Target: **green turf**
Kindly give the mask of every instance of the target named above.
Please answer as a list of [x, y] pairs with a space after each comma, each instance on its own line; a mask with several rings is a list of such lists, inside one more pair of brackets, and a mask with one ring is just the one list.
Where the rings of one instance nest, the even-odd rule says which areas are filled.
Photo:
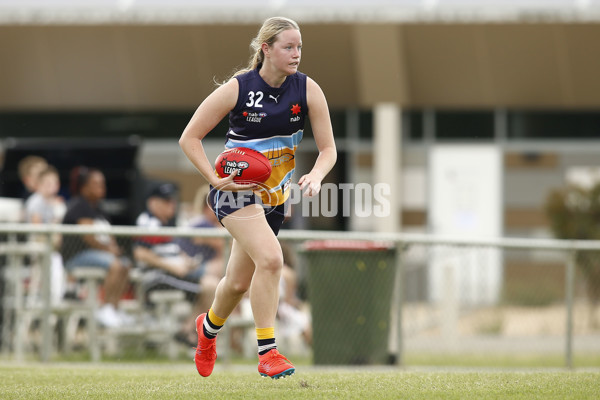
[[122, 364], [111, 364], [44, 365], [38, 364], [14, 366], [3, 364], [0, 368], [0, 399], [250, 399], [531, 399], [600, 399], [600, 371], [508, 371], [498, 370], [476, 371], [459, 370], [401, 371], [386, 369], [356, 369], [352, 370], [303, 367], [293, 377], [277, 380], [261, 377], [250, 367], [240, 367], [230, 371], [219, 368], [210, 378], [200, 378], [192, 365]]
[[[551, 354], [529, 353], [508, 354], [504, 353], [498, 354], [491, 353], [479, 354], [468, 353], [452, 354], [443, 354], [423, 353], [415, 354], [409, 353], [404, 356], [404, 365], [413, 367], [420, 366], [450, 367], [497, 368], [561, 368], [566, 366], [566, 362], [564, 354]], [[592, 352], [588, 354], [579, 353], [574, 355], [572, 362], [574, 367], [579, 368], [600, 368], [600, 354]]]

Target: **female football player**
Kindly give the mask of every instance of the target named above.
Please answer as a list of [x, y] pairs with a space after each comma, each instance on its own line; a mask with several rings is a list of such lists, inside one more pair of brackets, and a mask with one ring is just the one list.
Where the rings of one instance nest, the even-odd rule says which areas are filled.
[[[281, 247], [276, 237], [285, 215], [284, 208], [290, 192], [290, 185], [295, 166], [294, 152], [302, 138], [306, 117], [310, 120], [319, 154], [311, 171], [298, 180], [303, 196], [313, 196], [319, 193], [322, 180], [335, 164], [337, 156], [327, 102], [323, 92], [315, 81], [298, 71], [302, 45], [301, 35], [297, 22], [281, 17], [274, 17], [266, 20], [251, 44], [253, 51], [248, 67], [235, 73], [232, 78], [212, 92], [200, 105], [186, 127], [179, 141], [184, 153], [213, 188], [211, 195], [211, 204], [219, 220], [234, 238], [225, 276], [219, 283], [211, 308], [197, 318], [198, 345], [196, 350], [195, 363], [200, 376], [210, 376], [216, 359], [215, 337], [233, 310], [248, 290], [253, 313], [258, 341], [259, 374], [275, 378], [293, 374], [295, 369], [291, 362], [277, 351], [274, 328], [279, 296], [278, 291], [283, 262]], [[269, 179], [262, 185], [236, 183], [233, 179], [238, 171], [225, 177], [218, 177], [203, 148], [202, 140], [227, 114], [229, 118], [229, 129], [226, 135], [226, 148], [247, 147], [263, 153], [271, 161], [272, 173]], [[239, 201], [221, 201], [232, 196], [240, 196]]]

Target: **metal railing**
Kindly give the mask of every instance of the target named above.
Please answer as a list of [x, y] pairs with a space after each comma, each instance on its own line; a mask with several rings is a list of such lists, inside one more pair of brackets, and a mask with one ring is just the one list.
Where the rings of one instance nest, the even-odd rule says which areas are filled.
[[[459, 238], [402, 233], [346, 232], [282, 230], [279, 235], [280, 240], [298, 243], [318, 240], [325, 241], [374, 241], [387, 244], [394, 250], [394, 280], [391, 309], [392, 310], [390, 348], [397, 364], [403, 364], [406, 347], [406, 319], [403, 315], [403, 311], [407, 305], [406, 278], [409, 264], [422, 256], [410, 255], [410, 248], [426, 248], [425, 263], [431, 266], [433, 256], [430, 249], [447, 247], [453, 249], [455, 256], [466, 249], [493, 249], [501, 251], [512, 250], [538, 251], [549, 252], [564, 260], [564, 365], [569, 368], [573, 367], [574, 315], [576, 268], [576, 254], [582, 251], [600, 251], [600, 241], [564, 240], [517, 238]], [[50, 267], [51, 237], [56, 234], [71, 235], [109, 234], [118, 237], [155, 236], [221, 238], [231, 239], [225, 230], [166, 227], [150, 230], [144, 228], [121, 226], [102, 228], [86, 226], [14, 224], [0, 224], [0, 236], [6, 239], [0, 243], [0, 255], [5, 257], [5, 274], [14, 273], [19, 280], [18, 258], [35, 253], [43, 255], [41, 302], [42, 306], [40, 359], [47, 362], [50, 358], [49, 350], [53, 340], [49, 318], [51, 310], [49, 279]], [[46, 238], [46, 242], [24, 243], [15, 240], [18, 235], [33, 235]], [[17, 343], [13, 349], [16, 359], [22, 358], [23, 348]], [[23, 304], [8, 304], [5, 300], [2, 305], [7, 309], [11, 307], [23, 308]], [[433, 303], [430, 293], [426, 293], [425, 303]], [[22, 293], [17, 290], [14, 297], [17, 303]], [[2, 325], [3, 333], [7, 333], [8, 323]], [[16, 332], [16, 337], [22, 336], [24, 332]], [[464, 289], [458, 288], [459, 296]], [[461, 263], [457, 271], [464, 267]], [[458, 278], [450, 276], [451, 281]], [[451, 296], [457, 296], [456, 290]]]

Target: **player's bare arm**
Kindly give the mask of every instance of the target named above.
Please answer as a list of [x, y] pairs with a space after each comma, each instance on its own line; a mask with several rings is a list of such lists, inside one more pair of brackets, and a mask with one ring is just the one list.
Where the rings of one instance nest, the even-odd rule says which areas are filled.
[[188, 158], [208, 182], [214, 187], [221, 190], [246, 190], [253, 189], [255, 185], [239, 184], [233, 182], [234, 174], [221, 179], [214, 174], [212, 164], [208, 159], [201, 140], [234, 108], [238, 97], [238, 83], [236, 79], [232, 79], [218, 88], [205, 99], [200, 105], [185, 128], [179, 141], [180, 146]]
[[312, 169], [308, 174], [301, 177], [299, 183], [303, 191], [305, 196], [313, 196], [319, 193], [322, 180], [328, 174], [335, 164], [337, 158], [337, 154], [327, 101], [323, 92], [319, 85], [312, 78], [307, 78], [307, 103], [309, 108], [308, 113], [319, 154], [315, 163]]

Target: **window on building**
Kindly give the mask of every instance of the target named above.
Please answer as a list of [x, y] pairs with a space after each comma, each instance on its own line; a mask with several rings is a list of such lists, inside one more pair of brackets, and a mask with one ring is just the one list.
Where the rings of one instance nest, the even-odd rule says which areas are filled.
[[404, 134], [404, 138], [417, 141], [422, 140], [424, 136], [423, 127], [423, 112], [419, 110], [405, 110], [402, 114], [402, 126]]
[[508, 138], [539, 139], [596, 139], [600, 138], [600, 111], [512, 111], [508, 113]]
[[359, 110], [359, 138], [364, 139], [373, 139], [373, 114], [372, 110]]
[[494, 111], [446, 111], [435, 111], [435, 127], [436, 132], [435, 137], [439, 140], [454, 140], [456, 139], [474, 141], [494, 139]]
[[9, 112], [0, 113], [0, 137], [92, 137], [109, 138], [125, 137], [136, 135], [145, 138], [178, 138], [189, 121], [193, 113], [193, 109], [186, 111], [154, 112], [124, 112], [120, 111], [110, 112]]

